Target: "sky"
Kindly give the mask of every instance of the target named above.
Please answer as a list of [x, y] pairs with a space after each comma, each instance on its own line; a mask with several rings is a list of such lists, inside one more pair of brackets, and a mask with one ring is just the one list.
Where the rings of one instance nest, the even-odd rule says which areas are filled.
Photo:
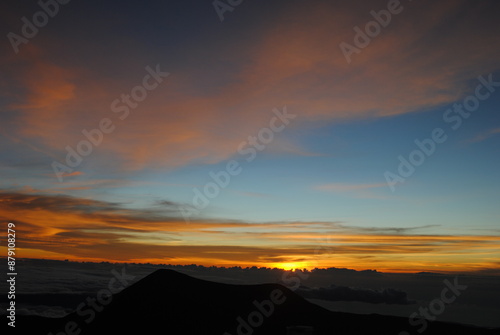
[[67, 3], [25, 1], [21, 4], [10, 0], [0, 4], [4, 38], [0, 55], [0, 175], [0, 221], [15, 223], [18, 257], [99, 261], [294, 268], [339, 267], [397, 272], [472, 272], [500, 274], [499, 148], [500, 138], [500, 43], [500, 4], [495, 1], [283, 1], [193, 1], [71, 1]]

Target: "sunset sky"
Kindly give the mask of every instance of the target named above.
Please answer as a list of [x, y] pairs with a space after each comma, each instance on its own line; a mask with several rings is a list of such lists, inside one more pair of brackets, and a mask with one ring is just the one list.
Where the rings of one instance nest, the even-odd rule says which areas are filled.
[[[213, 1], [75, 1], [50, 7], [53, 17], [36, 14], [44, 9], [35, 1], [7, 1], [1, 3], [0, 102], [0, 217], [4, 228], [7, 222], [15, 222], [19, 257], [103, 261], [215, 265], [219, 266], [340, 267], [398, 272], [429, 271], [478, 271], [500, 275], [500, 10], [500, 2], [494, 0], [476, 1], [352, 1], [254, 0], [216, 10]], [[47, 18], [35, 31], [23, 25]], [[355, 37], [368, 27], [371, 38]], [[0, 253], [6, 256], [4, 233]], [[345, 44], [356, 50], [346, 54]]]

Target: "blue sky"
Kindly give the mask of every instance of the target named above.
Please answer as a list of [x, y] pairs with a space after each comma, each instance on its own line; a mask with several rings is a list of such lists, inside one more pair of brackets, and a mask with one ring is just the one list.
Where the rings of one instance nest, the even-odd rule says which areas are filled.
[[[373, 13], [388, 17], [388, 2], [268, 1], [245, 2], [220, 16], [210, 2], [112, 2], [104, 4], [92, 2], [61, 4], [57, 14], [39, 27], [34, 37], [25, 36], [23, 16], [29, 20], [41, 9], [37, 3], [4, 5], [2, 28], [6, 35], [1, 58], [2, 80], [0, 137], [2, 217], [5, 221], [19, 220], [26, 244], [25, 257], [72, 259], [218, 264], [333, 266], [381, 266], [390, 271], [415, 271], [438, 267], [452, 271], [498, 269], [499, 213], [498, 209], [500, 120], [498, 21], [499, 5], [494, 1], [401, 2], [385, 27], [378, 24]], [[386, 180], [387, 172], [398, 173], [399, 157], [408, 158], [418, 148], [414, 141], [432, 138], [435, 129], [441, 129], [444, 140], [404, 182], [391, 185]], [[455, 130], [447, 112], [454, 104], [480, 102]], [[339, 255], [310, 260], [318, 243], [326, 244]], [[214, 187], [211, 172], [231, 177], [226, 187]], [[208, 187], [218, 194], [201, 201], [194, 196]], [[141, 256], [126, 250], [139, 246], [145, 250]], [[363, 46], [358, 31], [371, 36]], [[347, 44], [357, 51], [348, 54], [341, 46]], [[233, 163], [233, 176], [224, 171]], [[369, 33], [370, 25], [379, 27], [376, 33]], [[465, 251], [469, 254], [467, 260], [458, 260]], [[357, 263], [363, 257], [374, 262]], [[258, 137], [255, 146], [249, 136]]]

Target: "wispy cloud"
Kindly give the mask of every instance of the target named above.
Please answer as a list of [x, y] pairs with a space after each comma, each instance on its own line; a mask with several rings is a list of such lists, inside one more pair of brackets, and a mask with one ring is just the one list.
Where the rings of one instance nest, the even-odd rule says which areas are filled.
[[[220, 70], [215, 77], [202, 53], [198, 57], [162, 64], [163, 69], [173, 74], [161, 88], [151, 94], [130, 117], [133, 122], [119, 122], [119, 128], [92, 156], [98, 161], [114, 157], [119, 163], [112, 168], [130, 171], [152, 166], [172, 168], [200, 162], [215, 163], [235, 154], [239, 143], [264, 125], [277, 101], [284, 102], [300, 115], [301, 120], [294, 127], [306, 124], [404, 114], [452, 102], [466, 91], [466, 82], [477, 74], [488, 73], [495, 69], [500, 55], [500, 47], [495, 39], [499, 28], [484, 20], [473, 20], [486, 9], [470, 3], [469, 17], [462, 18], [464, 2], [445, 1], [437, 3], [414, 3], [402, 22], [377, 38], [350, 66], [338, 48], [339, 42], [352, 39], [354, 25], [366, 20], [361, 5], [321, 2], [312, 4], [292, 3], [271, 19], [255, 21], [243, 30], [252, 32], [253, 39], [236, 39], [223, 50], [232, 55], [230, 71]], [[137, 73], [146, 65], [137, 60], [152, 58], [141, 53], [142, 47], [134, 48], [134, 56], [121, 60], [105, 55], [74, 54], [71, 62], [55, 62], [56, 57], [68, 49], [85, 50], [78, 39], [65, 40], [63, 33], [51, 36], [54, 41], [41, 50], [32, 43], [26, 45], [19, 57], [3, 59], [4, 82], [12, 82], [8, 109], [17, 113], [11, 131], [37, 141], [39, 150], [56, 153], [63, 158], [65, 145], [74, 145], [82, 139], [81, 129], [95, 127], [103, 116], [113, 117], [109, 103], [142, 80]], [[269, 150], [297, 155], [314, 155], [306, 148], [283, 135]], [[118, 54], [130, 54], [132, 46], [141, 42], [129, 39], [126, 44], [113, 46]], [[109, 23], [96, 20], [94, 24], [103, 34], [100, 38], [109, 41]], [[437, 33], [444, 19], [458, 38]], [[83, 69], [77, 65], [84, 61], [92, 66]], [[438, 44], [440, 52], [427, 52]], [[199, 46], [189, 45], [185, 48], [205, 49]], [[490, 31], [479, 39], [478, 32]], [[455, 56], [457, 49], [461, 50], [460, 58]], [[176, 68], [192, 70], [178, 72]], [[224, 120], [223, 132], [220, 121]]]
[[320, 191], [332, 192], [358, 198], [381, 199], [387, 199], [387, 196], [379, 194], [373, 191], [373, 189], [382, 188], [386, 187], [386, 184], [382, 183], [366, 184], [356, 184], [334, 183], [328, 183], [330, 184], [325, 184], [314, 186], [313, 189]]
[[485, 131], [484, 133], [480, 134], [473, 138], [468, 141], [474, 143], [483, 141], [500, 133], [500, 128], [495, 128]]
[[[471, 259], [485, 268], [495, 268], [486, 259], [496, 257], [500, 248], [500, 236], [490, 235], [433, 235], [433, 224], [414, 227], [358, 227], [339, 222], [266, 222], [260, 223], [231, 220], [221, 220], [197, 219], [188, 224], [172, 210], [177, 204], [169, 200], [153, 203], [149, 209], [129, 209], [125, 204], [59, 195], [47, 195], [17, 192], [0, 192], [0, 220], [15, 222], [19, 244], [23, 246], [21, 257], [37, 257], [140, 262], [157, 262], [213, 264], [224, 265], [254, 265], [267, 266], [279, 263], [301, 262], [310, 266], [341, 266], [363, 268], [372, 268], [376, 264], [378, 269], [397, 268], [412, 270], [428, 270], [437, 264], [446, 265], [452, 269], [466, 269]], [[418, 265], [408, 262], [418, 256]], [[140, 257], [135, 251], [139, 248], [141, 252]], [[460, 260], [466, 254], [467, 260]], [[160, 203], [164, 208], [157, 208]]]
[[383, 183], [371, 184], [353, 184], [333, 183], [329, 183], [331, 184], [326, 184], [315, 186], [314, 189], [323, 191], [342, 192], [346, 192], [364, 190], [383, 187], [387, 185]]

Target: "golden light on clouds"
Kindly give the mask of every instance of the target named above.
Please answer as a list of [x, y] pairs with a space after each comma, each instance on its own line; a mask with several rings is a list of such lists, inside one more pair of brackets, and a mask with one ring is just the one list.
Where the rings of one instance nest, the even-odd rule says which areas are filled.
[[[394, 271], [474, 271], [499, 268], [500, 242], [498, 227], [498, 120], [500, 5], [493, 1], [406, 1], [388, 25], [348, 62], [339, 45], [353, 42], [356, 30], [372, 20], [376, 2], [322, 1], [266, 2], [265, 12], [257, 2], [240, 7], [223, 23], [183, 1], [113, 7], [109, 3], [90, 24], [87, 18], [96, 12], [85, 2], [70, 5], [16, 52], [1, 53], [0, 146], [1, 153], [0, 220], [18, 222], [20, 256], [59, 259], [237, 266], [273, 266], [284, 268], [340, 267]], [[442, 126], [448, 141], [425, 152], [425, 158], [396, 193], [390, 193], [384, 173], [398, 166], [399, 157], [410, 157], [424, 138]], [[443, 117], [447, 109], [475, 98], [479, 103], [472, 113], [460, 112], [464, 126], [455, 130]], [[33, 10], [21, 2], [0, 13], [7, 28], [21, 32], [20, 20]], [[187, 220], [180, 209], [195, 209], [197, 190], [224, 184]], [[294, 120], [278, 131], [270, 129], [274, 111], [286, 107]], [[58, 175], [53, 163], [68, 163], [72, 151], [87, 144], [83, 159]], [[234, 159], [241, 167], [226, 184], [212, 175]], [[267, 134], [266, 145], [254, 146], [255, 161], [242, 154], [240, 148], [260, 135]], [[473, 97], [479, 75], [490, 80], [481, 88], [483, 99]], [[152, 89], [152, 68], [165, 74]], [[114, 130], [104, 131], [100, 121], [109, 119]], [[116, 100], [128, 114], [117, 113]]]
[[[440, 235], [418, 234], [403, 231], [395, 234], [358, 227], [351, 227], [333, 222], [311, 222], [253, 223], [229, 221], [194, 221], [189, 223], [174, 217], [160, 216], [155, 212], [128, 210], [114, 204], [79, 198], [17, 193], [1, 193], [0, 217], [5, 218], [12, 215], [23, 218], [18, 227], [20, 257], [40, 257], [58, 259], [182, 264], [191, 263], [205, 265], [232, 266], [257, 266], [276, 267], [285, 269], [306, 268], [345, 267], [357, 269], [373, 269], [401, 272], [424, 271], [434, 268], [452, 272], [476, 270], [498, 266], [493, 260], [499, 256], [500, 236], [474, 235]], [[233, 242], [246, 237], [245, 244]]]

